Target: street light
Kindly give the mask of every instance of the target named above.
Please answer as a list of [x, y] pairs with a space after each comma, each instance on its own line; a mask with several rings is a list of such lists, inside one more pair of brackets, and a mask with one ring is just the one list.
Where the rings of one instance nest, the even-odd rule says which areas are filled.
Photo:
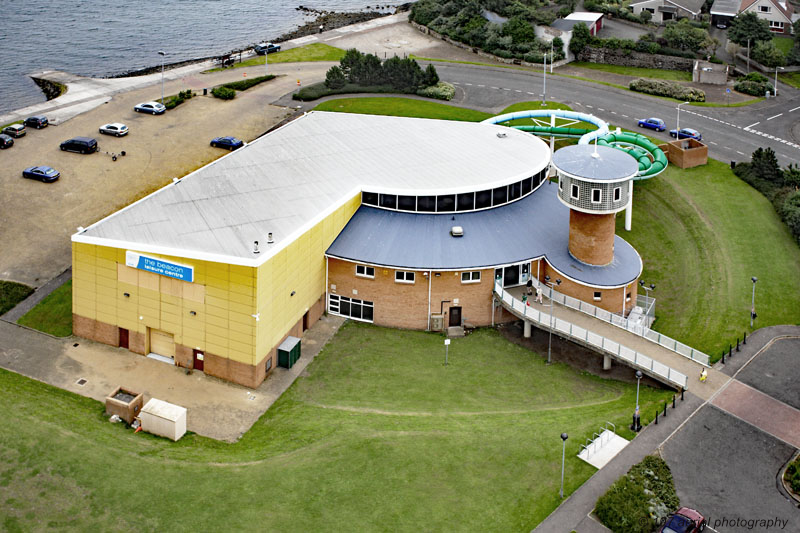
[[756, 316], [754, 303], [756, 282], [759, 280], [755, 277], [752, 277], [751, 280], [753, 283], [752, 290], [751, 311], [750, 322], [750, 326], [752, 329], [754, 319]]
[[162, 56], [161, 87], [161, 100], [162, 106], [164, 103], [164, 64], [166, 52], [161, 50], [157, 52], [161, 56]]
[[553, 73], [554, 53], [554, 49], [553, 40], [551, 40], [551, 56], [550, 71], [551, 75]]
[[637, 381], [636, 406], [633, 417], [633, 422], [631, 428], [633, 431], [637, 432], [641, 430], [640, 417], [639, 399], [639, 395], [640, 381], [643, 376], [642, 372], [638, 369], [635, 374]]
[[565, 456], [565, 445], [568, 438], [568, 433], [562, 433], [561, 438], [563, 443], [562, 448], [562, 468], [560, 498], [563, 499], [564, 476]]
[[[550, 278], [547, 274], [544, 279], [547, 286], [550, 287], [550, 321], [548, 347], [548, 352], [547, 365], [551, 364], [551, 347], [553, 324], [553, 289], [554, 285], [550, 282]], [[561, 284], [561, 279], [556, 279], [555, 282], [556, 286]]]
[[687, 101], [677, 105], [677, 111], [676, 132], [676, 139], [679, 139], [679, 135], [680, 129], [679, 125], [680, 115], [680, 106], [690, 103]]
[[784, 70], [784, 68], [779, 66], [776, 66], [775, 73], [775, 79], [774, 92], [774, 96], [777, 97], [777, 85], [778, 77], [777, 79], [778, 74], [778, 70]]
[[546, 51], [543, 56], [543, 91], [542, 106], [544, 106], [546, 102], [546, 86], [547, 64], [547, 56]]
[[639, 283], [642, 288], [646, 291], [646, 310], [649, 309], [650, 303], [649, 291], [650, 291], [655, 289], [655, 285], [651, 283], [647, 287], [644, 280], [640, 280]]

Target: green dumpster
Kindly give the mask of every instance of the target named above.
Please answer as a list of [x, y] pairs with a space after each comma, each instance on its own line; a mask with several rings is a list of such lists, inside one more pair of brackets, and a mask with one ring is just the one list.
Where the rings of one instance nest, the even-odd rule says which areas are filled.
[[278, 358], [278, 366], [286, 368], [291, 368], [301, 356], [301, 338], [290, 336], [277, 348]]

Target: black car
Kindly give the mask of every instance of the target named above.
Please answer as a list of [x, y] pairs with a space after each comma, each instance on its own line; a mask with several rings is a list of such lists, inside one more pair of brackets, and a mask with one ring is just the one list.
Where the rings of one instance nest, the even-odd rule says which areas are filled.
[[263, 55], [272, 53], [279, 52], [281, 49], [280, 45], [276, 45], [272, 43], [260, 43], [254, 47], [254, 51], [259, 55]]
[[33, 127], [37, 129], [40, 129], [48, 126], [48, 120], [45, 116], [41, 115], [29, 117], [24, 120], [24, 125], [29, 127]]
[[41, 181], [45, 183], [50, 183], [56, 181], [60, 177], [60, 173], [52, 167], [46, 166], [36, 166], [27, 168], [23, 172], [23, 177], [25, 178], [37, 180]]
[[223, 137], [218, 137], [213, 139], [209, 144], [213, 147], [218, 147], [227, 149], [232, 151], [241, 147], [244, 146], [244, 142], [234, 137], [228, 136]]
[[0, 149], [4, 149], [9, 148], [14, 145], [14, 139], [8, 135], [4, 134], [0, 134]]
[[78, 152], [84, 154], [92, 153], [98, 150], [98, 146], [97, 142], [94, 138], [76, 137], [61, 143], [60, 147], [62, 151], [67, 151]]

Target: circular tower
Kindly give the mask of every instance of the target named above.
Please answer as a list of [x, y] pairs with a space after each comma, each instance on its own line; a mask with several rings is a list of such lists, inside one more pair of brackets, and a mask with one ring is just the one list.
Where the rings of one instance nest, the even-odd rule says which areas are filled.
[[636, 160], [624, 152], [614, 148], [587, 144], [567, 146], [555, 152], [551, 162], [556, 169], [559, 180], [558, 197], [570, 210], [569, 250], [572, 256], [584, 263], [600, 266], [610, 264], [614, 257], [615, 214], [625, 209], [632, 200], [632, 180], [639, 170]]

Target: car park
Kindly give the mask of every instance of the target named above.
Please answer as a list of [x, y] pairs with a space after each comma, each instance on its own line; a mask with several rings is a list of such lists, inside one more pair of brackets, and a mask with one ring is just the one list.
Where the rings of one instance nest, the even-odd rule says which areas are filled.
[[638, 127], [650, 129], [661, 132], [665, 131], [666, 127], [665, 123], [662, 119], [653, 117], [654, 118], [642, 119], [638, 121]]
[[24, 124], [11, 124], [3, 129], [2, 133], [8, 135], [12, 137], [17, 138], [25, 136], [27, 132], [26, 128]]
[[24, 125], [30, 127], [37, 128], [35, 129], [40, 129], [48, 126], [49, 122], [47, 118], [43, 115], [37, 115], [29, 117], [24, 120]]
[[228, 136], [223, 137], [218, 137], [213, 139], [210, 143], [211, 146], [214, 147], [224, 148], [232, 151], [241, 147], [244, 146], [244, 142], [234, 137]]
[[677, 511], [669, 515], [666, 519], [664, 525], [659, 529], [659, 533], [698, 533], [704, 531], [707, 524], [706, 519], [696, 510], [686, 507], [682, 507]]
[[701, 142], [703, 136], [696, 130], [689, 128], [683, 128], [678, 131], [674, 129], [670, 130], [670, 136], [675, 137], [678, 139], [691, 138]]
[[254, 47], [254, 51], [259, 55], [263, 55], [272, 53], [279, 52], [281, 49], [280, 45], [276, 45], [272, 43], [260, 43]]
[[94, 138], [80, 137], [76, 137], [61, 143], [60, 147], [62, 151], [70, 151], [85, 154], [92, 153], [98, 150], [98, 146], [97, 142]]
[[158, 102], [151, 101], [138, 104], [134, 107], [134, 111], [154, 114], [162, 114], [166, 111], [166, 107], [162, 104]]
[[49, 166], [33, 166], [25, 169], [22, 173], [24, 178], [38, 180], [48, 184], [59, 179], [61, 173]]
[[100, 133], [119, 137], [127, 135], [129, 131], [127, 125], [120, 123], [111, 123], [103, 125], [99, 129]]
[[8, 135], [4, 134], [0, 134], [0, 149], [4, 149], [9, 148], [14, 145], [14, 139]]

